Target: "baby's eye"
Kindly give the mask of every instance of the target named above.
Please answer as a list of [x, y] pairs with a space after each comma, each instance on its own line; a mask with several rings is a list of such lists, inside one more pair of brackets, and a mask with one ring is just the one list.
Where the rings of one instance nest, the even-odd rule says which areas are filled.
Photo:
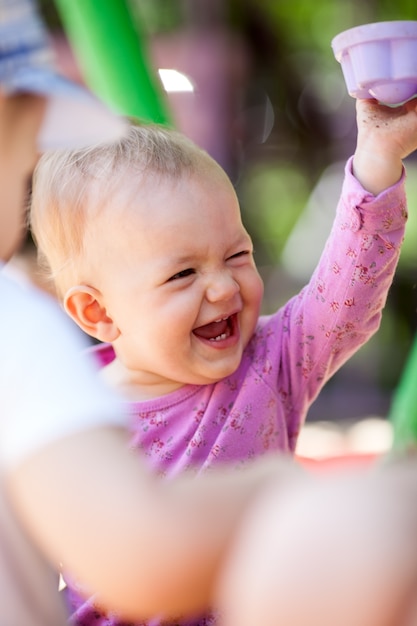
[[168, 282], [184, 278], [195, 273], [195, 270], [191, 268], [188, 268], [188, 269], [180, 271], [168, 279]]
[[251, 253], [251, 251], [249, 250], [244, 250], [239, 252], [235, 254], [228, 258], [232, 259], [241, 257], [246, 255], [250, 255]]

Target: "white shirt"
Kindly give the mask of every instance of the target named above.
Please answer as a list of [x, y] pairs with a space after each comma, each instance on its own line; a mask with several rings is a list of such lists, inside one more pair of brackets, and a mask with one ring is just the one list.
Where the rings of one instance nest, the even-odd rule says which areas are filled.
[[81, 430], [103, 425], [124, 425], [121, 403], [99, 379], [94, 365], [83, 352], [84, 342], [80, 334], [53, 299], [31, 287], [22, 286], [2, 274], [0, 269], [0, 465], [7, 468], [17, 463], [27, 455], [54, 440]]

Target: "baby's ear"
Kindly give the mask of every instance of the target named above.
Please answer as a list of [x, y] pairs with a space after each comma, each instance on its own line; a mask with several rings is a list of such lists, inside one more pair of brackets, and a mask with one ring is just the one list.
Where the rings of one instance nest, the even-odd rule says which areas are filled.
[[107, 314], [106, 308], [102, 305], [102, 294], [95, 288], [83, 285], [77, 285], [68, 290], [64, 297], [63, 305], [66, 311], [69, 315], [85, 333], [103, 342], [113, 342], [120, 334], [120, 332], [112, 319]]

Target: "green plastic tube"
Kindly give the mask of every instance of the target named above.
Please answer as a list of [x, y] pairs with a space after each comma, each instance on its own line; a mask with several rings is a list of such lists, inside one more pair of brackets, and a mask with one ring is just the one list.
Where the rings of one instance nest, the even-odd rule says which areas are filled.
[[399, 383], [395, 392], [389, 415], [389, 418], [392, 424], [394, 436], [393, 441], [393, 451], [412, 451], [417, 449], [417, 337], [416, 337], [405, 365]]
[[125, 0], [54, 0], [65, 31], [89, 88], [112, 109], [119, 114], [147, 121], [171, 125], [171, 121], [162, 86], [155, 72], [151, 70], [144, 39], [136, 19], [134, 20]]

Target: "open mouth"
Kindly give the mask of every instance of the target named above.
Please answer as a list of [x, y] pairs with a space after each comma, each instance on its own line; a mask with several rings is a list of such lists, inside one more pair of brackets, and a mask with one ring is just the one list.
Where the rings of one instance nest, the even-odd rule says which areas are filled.
[[196, 336], [212, 342], [218, 342], [226, 340], [233, 335], [235, 326], [236, 313], [235, 315], [220, 319], [195, 329], [192, 331]]

